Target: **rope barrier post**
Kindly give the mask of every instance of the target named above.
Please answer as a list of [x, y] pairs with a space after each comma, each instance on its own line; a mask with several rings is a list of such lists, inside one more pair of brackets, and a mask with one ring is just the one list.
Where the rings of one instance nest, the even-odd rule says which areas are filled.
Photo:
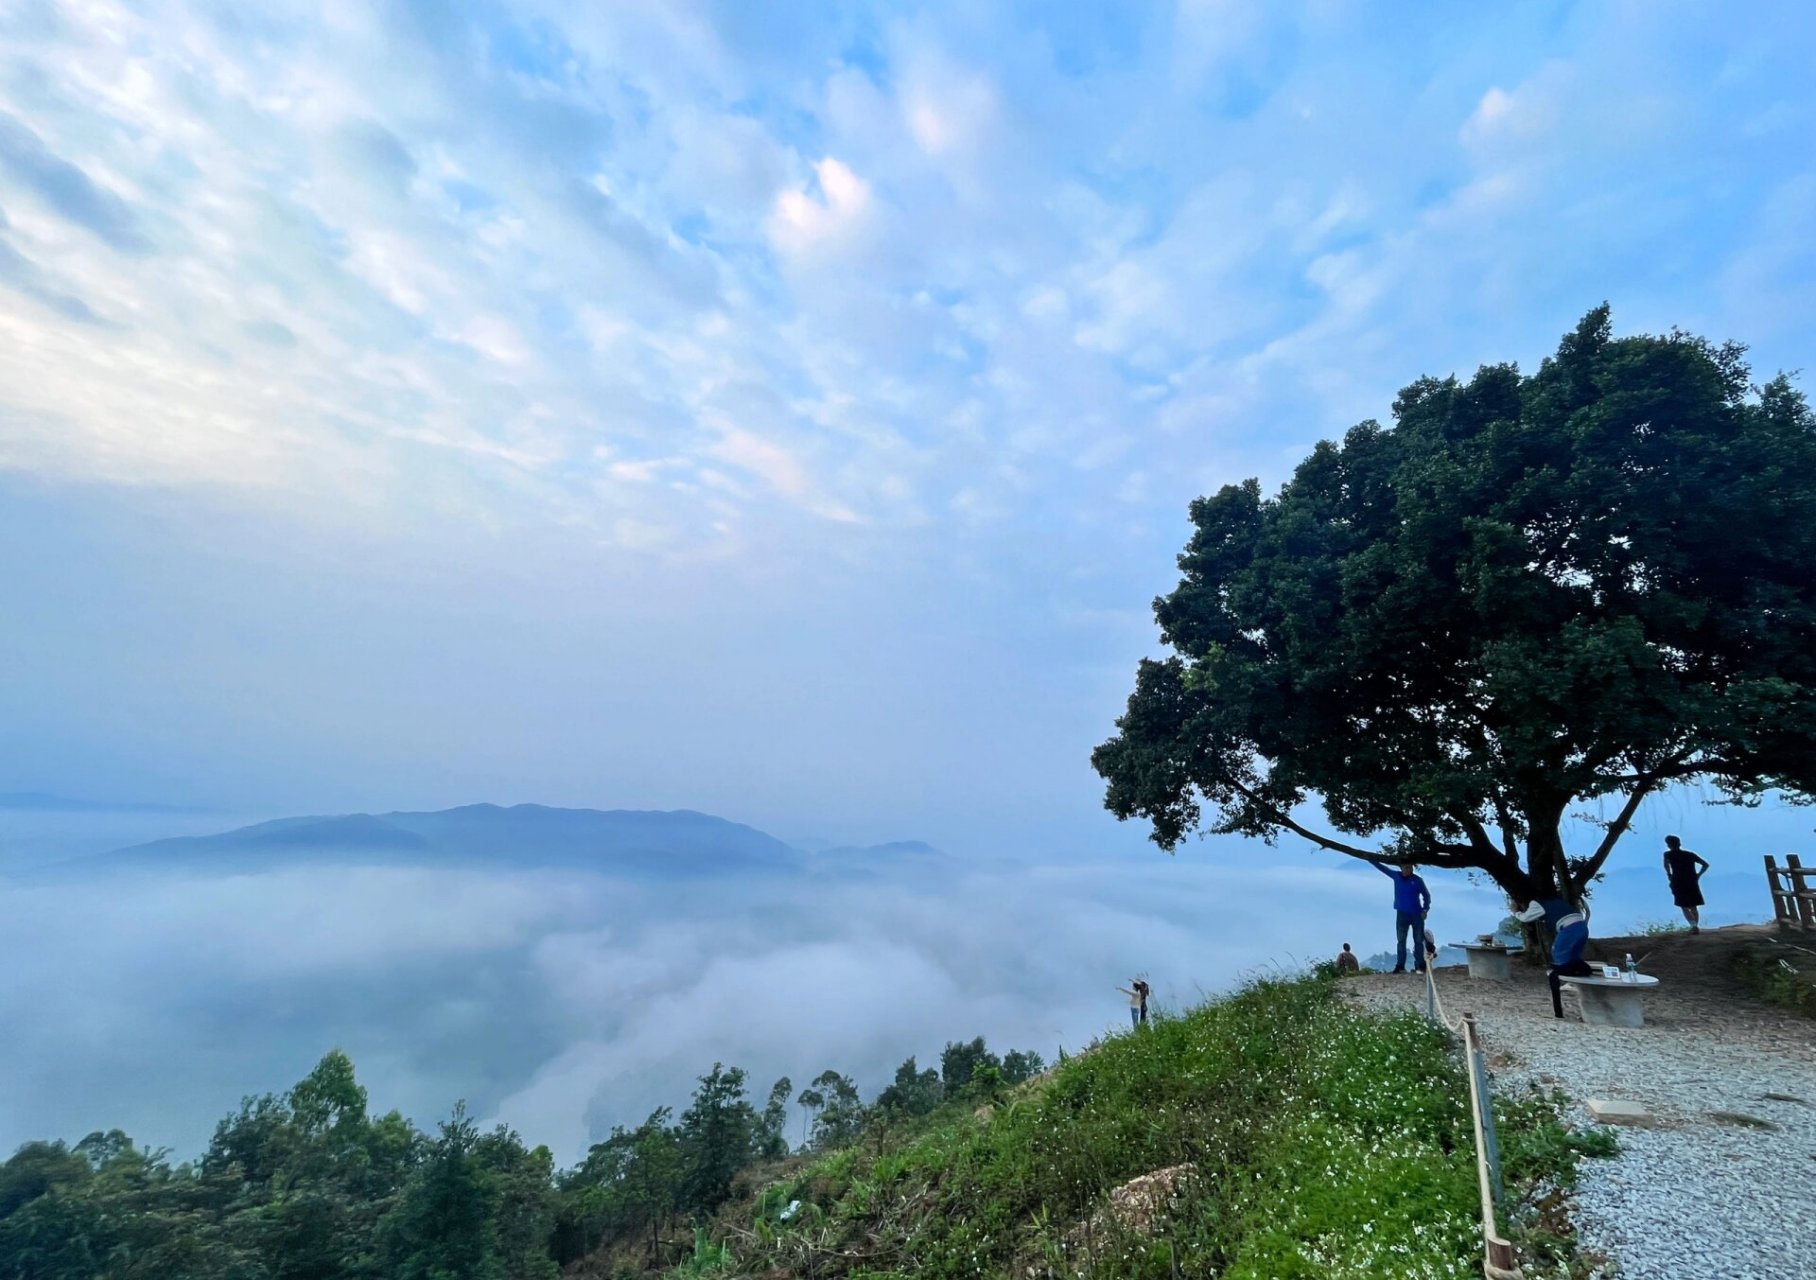
[[1492, 1095], [1489, 1075], [1479, 1033], [1472, 1013], [1463, 1015], [1469, 1026], [1469, 1039], [1471, 1043], [1470, 1062], [1481, 1104], [1486, 1157], [1489, 1167], [1496, 1206], [1505, 1202], [1505, 1191], [1498, 1140], [1498, 1132], [1492, 1108]]
[[1499, 1233], [1496, 1221], [1496, 1204], [1505, 1198], [1498, 1144], [1489, 1095], [1485, 1057], [1473, 1012], [1465, 1012], [1453, 1023], [1444, 1010], [1436, 988], [1435, 975], [1426, 967], [1428, 1015], [1448, 1032], [1461, 1035], [1467, 1069], [1484, 1249], [1483, 1270], [1485, 1280], [1524, 1280], [1510, 1242]]
[[[1477, 1151], [1477, 1169], [1483, 1231], [1484, 1257], [1483, 1269], [1486, 1280], [1523, 1280], [1523, 1273], [1517, 1264], [1510, 1242], [1500, 1235], [1495, 1223], [1495, 1202], [1488, 1161], [1489, 1140], [1487, 1133], [1492, 1124], [1491, 1115], [1485, 1123], [1485, 1103], [1478, 1074], [1472, 1065], [1469, 1075], [1472, 1118]], [[1472, 1063], [1480, 1052], [1477, 1028], [1472, 1013], [1465, 1013], [1461, 1019], [1465, 1051]]]

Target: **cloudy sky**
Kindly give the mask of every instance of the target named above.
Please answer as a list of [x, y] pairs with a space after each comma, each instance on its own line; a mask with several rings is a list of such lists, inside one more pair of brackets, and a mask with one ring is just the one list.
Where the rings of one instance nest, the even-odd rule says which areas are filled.
[[1609, 298], [1621, 330], [1688, 329], [1749, 342], [1763, 370], [1809, 364], [1816, 333], [1816, 21], [1804, 5], [1534, 3], [1498, 6], [1240, 3], [939, 5], [220, 3], [0, 0], [0, 722], [0, 787], [292, 811], [434, 806], [482, 799], [709, 809], [791, 837], [1087, 842], [1110, 837], [1086, 758], [1122, 704], [1195, 495], [1254, 473], [1276, 483], [1313, 442], [1385, 409], [1414, 376], [1542, 355], [1588, 306]]
[[[1103, 816], [1089, 763], [1155, 639], [1147, 602], [1168, 588], [1190, 498], [1253, 474], [1277, 483], [1314, 442], [1374, 415], [1413, 377], [1542, 356], [1590, 305], [1610, 300], [1620, 331], [1689, 330], [1750, 343], [1760, 371], [1811, 366], [1816, 335], [1816, 19], [1803, 3], [1278, 4], [1237, 0], [1052, 4], [442, 3], [0, 0], [0, 788], [213, 807], [250, 816], [513, 801], [710, 810], [791, 839], [929, 839], [961, 859], [938, 883], [777, 894], [765, 934], [729, 900], [656, 924], [608, 885], [377, 871], [87, 890], [1, 883], [11, 1036], [0, 1138], [126, 1122], [144, 1137], [185, 1147], [241, 1092], [292, 1082], [335, 1037], [352, 1046], [378, 1097], [431, 1119], [458, 1093], [570, 1150], [722, 1055], [754, 1069], [871, 1071], [975, 1030], [1037, 1047], [1102, 1026], [1102, 976], [1138, 953], [1177, 999], [1380, 917], [1373, 874], [1295, 859], [1263, 882], [1243, 855], [1162, 858]], [[1643, 840], [1671, 828], [1708, 853], [1798, 846], [1808, 813], [1717, 814], [1674, 794], [1641, 813]], [[487, 1060], [500, 1007], [518, 1015], [515, 1058]], [[39, 857], [34, 834], [6, 831], [0, 851]]]

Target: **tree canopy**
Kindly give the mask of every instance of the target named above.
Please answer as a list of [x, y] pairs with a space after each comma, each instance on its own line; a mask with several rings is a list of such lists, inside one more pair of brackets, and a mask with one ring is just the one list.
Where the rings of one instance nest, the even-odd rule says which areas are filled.
[[[396, 1111], [374, 1118], [348, 1055], [336, 1049], [287, 1093], [250, 1097], [222, 1121], [199, 1159], [173, 1165], [168, 1153], [140, 1148], [121, 1130], [95, 1132], [75, 1144], [31, 1141], [0, 1163], [0, 1280], [410, 1280], [548, 1280], [587, 1256], [598, 1274], [666, 1272], [695, 1247], [693, 1231], [752, 1190], [748, 1170], [783, 1166], [793, 1154], [786, 1132], [793, 1086], [787, 1076], [775, 1081], [760, 1112], [746, 1094], [744, 1070], [715, 1063], [678, 1119], [668, 1107], [658, 1108], [633, 1130], [618, 1126], [575, 1167], [558, 1173], [548, 1147], [529, 1147], [507, 1127], [483, 1131], [460, 1104], [430, 1137]], [[814, 1080], [814, 1148], [829, 1149], [929, 1124], [943, 1106], [966, 1110], [987, 1095], [982, 1079], [1012, 1083], [1041, 1071], [1039, 1054], [1014, 1050], [999, 1060], [980, 1039], [947, 1045], [975, 1069], [947, 1090], [936, 1073], [907, 1060], [893, 1084], [867, 1106], [851, 1078], [829, 1068]]]
[[[1483, 366], [1471, 380], [1420, 378], [1396, 397], [1393, 428], [1365, 420], [1337, 443], [1321, 442], [1272, 499], [1252, 479], [1193, 502], [1179, 586], [1153, 606], [1170, 656], [1141, 662], [1127, 710], [1093, 758], [1116, 816], [1149, 820], [1154, 840], [1169, 851], [1196, 829], [1275, 839], [1288, 832], [1352, 857], [1408, 856], [1428, 865], [1481, 869], [1516, 898], [1585, 891], [1648, 794], [1699, 779], [1721, 800], [1746, 804], [1775, 789], [1802, 800], [1816, 793], [1816, 418], [1785, 375], [1755, 387], [1741, 347], [1683, 334], [1613, 338], [1607, 306], [1593, 309], [1531, 376], [1510, 364]], [[1597, 805], [1595, 847], [1566, 854], [1562, 826], [1575, 805]]]

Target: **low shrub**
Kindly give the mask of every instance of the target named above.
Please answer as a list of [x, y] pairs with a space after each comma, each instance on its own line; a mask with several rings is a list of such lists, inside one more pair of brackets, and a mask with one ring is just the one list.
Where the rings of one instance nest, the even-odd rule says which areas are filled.
[[1733, 961], [1736, 974], [1744, 986], [1761, 999], [1810, 1017], [1816, 1017], [1816, 957], [1791, 946], [1769, 943], [1736, 953]]

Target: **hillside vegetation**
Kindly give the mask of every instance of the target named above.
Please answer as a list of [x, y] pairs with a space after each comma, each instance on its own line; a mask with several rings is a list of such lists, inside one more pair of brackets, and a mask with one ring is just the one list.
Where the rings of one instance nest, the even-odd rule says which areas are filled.
[[[0, 1167], [0, 1280], [539, 1280], [672, 1274], [777, 1277], [1166, 1276], [1470, 1276], [1480, 1273], [1476, 1194], [1462, 1071], [1437, 1031], [1420, 1018], [1362, 1015], [1335, 998], [1336, 981], [1325, 975], [1255, 984], [1232, 997], [1102, 1043], [1042, 1074], [1035, 1054], [993, 1055], [981, 1039], [948, 1044], [938, 1070], [904, 1062], [892, 1084], [866, 1105], [848, 1078], [828, 1070], [799, 1093], [779, 1080], [760, 1109], [747, 1099], [742, 1071], [714, 1064], [677, 1121], [667, 1108], [595, 1145], [582, 1165], [557, 1174], [550, 1153], [503, 1128], [483, 1133], [460, 1110], [431, 1138], [394, 1113], [373, 1119], [346, 1055], [333, 1053], [289, 1094], [250, 1099], [222, 1123], [199, 1161], [176, 1165], [113, 1131], [74, 1144], [30, 1143]], [[1564, 1183], [1585, 1140], [1564, 1130], [1552, 1100], [1530, 1097], [1500, 1102], [1506, 1169], [1531, 1275], [1569, 1272], [1569, 1244], [1540, 1230], [1534, 1193]], [[784, 1131], [791, 1094], [814, 1116], [807, 1151], [791, 1152]]]
[[[909, 1140], [883, 1138], [826, 1155], [759, 1191], [740, 1219], [728, 1216], [689, 1269], [774, 1277], [1215, 1276], [1261, 1280], [1338, 1276], [1479, 1277], [1481, 1244], [1464, 1075], [1438, 1031], [1422, 1018], [1365, 1016], [1334, 998], [1334, 980], [1314, 978], [1259, 983], [1230, 998], [1106, 1042], [1020, 1090], [1003, 1089], [977, 1112], [948, 1113]], [[1554, 1099], [1530, 1095], [1498, 1104], [1511, 1202], [1532, 1275], [1570, 1271], [1569, 1242], [1545, 1232], [1537, 1208], [1542, 1194], [1569, 1180], [1576, 1155], [1607, 1140], [1566, 1131]]]

